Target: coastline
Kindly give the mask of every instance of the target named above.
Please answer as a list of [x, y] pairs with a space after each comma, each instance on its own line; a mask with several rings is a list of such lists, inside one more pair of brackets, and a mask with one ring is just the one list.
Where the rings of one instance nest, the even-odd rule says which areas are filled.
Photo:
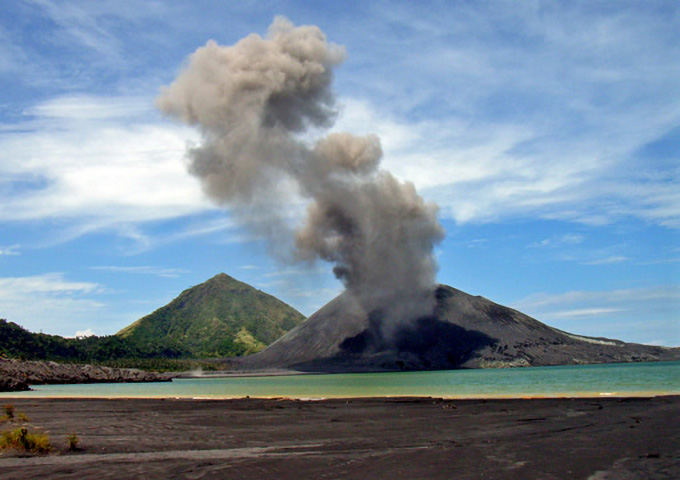
[[40, 361], [11, 359], [0, 357], [0, 393], [10, 391], [29, 391], [31, 385], [60, 384], [126, 383], [169, 382], [175, 375], [144, 371], [138, 369], [122, 368], [114, 368], [97, 365], [83, 364], [59, 363], [51, 361]]
[[234, 373], [230, 375], [194, 372], [190, 375], [186, 374], [169, 382], [34, 385], [30, 392], [1, 392], [0, 398], [174, 398], [205, 399], [266, 398], [318, 399], [390, 397], [429, 397], [455, 399], [567, 398], [648, 397], [680, 394], [680, 385], [676, 382], [680, 373], [680, 362], [663, 363], [652, 364], [620, 364], [556, 367], [537, 367], [509, 370], [470, 370], [345, 374], [314, 374], [302, 373], [290, 375], [291, 371]]
[[[469, 479], [487, 477], [500, 479], [523, 478], [677, 478], [680, 473], [680, 431], [675, 427], [680, 410], [680, 395], [651, 397], [613, 397], [506, 399], [447, 399], [424, 397], [349, 398], [308, 401], [293, 399], [148, 399], [16, 398], [10, 402], [30, 419], [26, 427], [48, 432], [57, 452], [47, 456], [23, 457], [11, 452], [0, 454], [0, 478], [144, 477], [149, 478], [270, 478], [291, 479], [308, 478], [392, 478]], [[79, 435], [81, 450], [71, 453], [64, 452], [65, 437], [72, 432]]]
[[169, 395], [103, 395], [99, 394], [87, 395], [32, 395], [33, 390], [29, 392], [0, 392], [0, 401], [17, 399], [26, 400], [166, 400], [200, 400], [213, 401], [236, 400], [279, 400], [302, 401], [349, 400], [375, 400], [399, 398], [412, 399], [467, 400], [543, 400], [596, 399], [610, 398], [615, 399], [638, 398], [680, 397], [680, 393], [663, 391], [615, 392], [571, 392], [563, 394], [472, 394], [428, 396], [420, 395], [331, 395], [316, 396], [312, 395]]

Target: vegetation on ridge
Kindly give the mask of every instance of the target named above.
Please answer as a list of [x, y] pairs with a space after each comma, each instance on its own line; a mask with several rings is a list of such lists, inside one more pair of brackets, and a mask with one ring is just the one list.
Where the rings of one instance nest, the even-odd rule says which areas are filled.
[[55, 335], [50, 335], [30, 332], [15, 323], [0, 319], [0, 356], [25, 360], [45, 360], [65, 362], [88, 363], [101, 363], [113, 360], [127, 358], [147, 359], [160, 358], [180, 358], [188, 353], [178, 348], [159, 344], [149, 345], [143, 350], [130, 342], [115, 336], [76, 338], [66, 338]]
[[172, 345], [190, 353], [193, 358], [227, 357], [244, 355], [256, 352], [273, 342], [303, 321], [304, 316], [276, 298], [224, 274], [220, 274], [205, 282], [186, 290], [171, 302], [120, 331], [116, 336], [130, 341], [142, 349], [161, 339], [164, 344]]
[[89, 363], [121, 368], [138, 368], [157, 371], [174, 371], [198, 369], [209, 370], [220, 367], [214, 361], [197, 361], [192, 359], [224, 358], [244, 355], [258, 351], [274, 341], [305, 319], [301, 314], [278, 299], [224, 274], [220, 274], [201, 284], [186, 290], [169, 304], [142, 318], [114, 335], [98, 337], [72, 338], [30, 332], [17, 324], [0, 319], [0, 356], [25, 360], [44, 360], [77, 363]]

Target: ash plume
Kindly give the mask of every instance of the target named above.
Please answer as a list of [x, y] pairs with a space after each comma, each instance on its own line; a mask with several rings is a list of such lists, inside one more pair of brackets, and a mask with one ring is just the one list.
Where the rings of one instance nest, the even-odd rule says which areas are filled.
[[[198, 128], [202, 135], [202, 143], [188, 150], [189, 172], [200, 180], [205, 193], [218, 204], [230, 208], [238, 220], [259, 235], [265, 235], [275, 251], [289, 250], [298, 261], [324, 260], [334, 264], [334, 273], [367, 312], [381, 311], [383, 318], [408, 319], [429, 314], [437, 269], [432, 249], [443, 238], [443, 230], [438, 221], [436, 205], [424, 202], [411, 182], [402, 182], [380, 167], [382, 152], [379, 139], [375, 135], [357, 136], [346, 133], [333, 133], [313, 144], [303, 139], [304, 134], [332, 126], [336, 115], [335, 100], [331, 87], [333, 68], [345, 59], [344, 49], [328, 42], [320, 29], [314, 26], [296, 26], [279, 16], [270, 27], [266, 38], [253, 33], [232, 46], [220, 46], [211, 41], [193, 53], [182, 71], [171, 85], [162, 89], [156, 104], [163, 112]], [[288, 205], [301, 199], [307, 204], [306, 217], [300, 225], [291, 226]]]

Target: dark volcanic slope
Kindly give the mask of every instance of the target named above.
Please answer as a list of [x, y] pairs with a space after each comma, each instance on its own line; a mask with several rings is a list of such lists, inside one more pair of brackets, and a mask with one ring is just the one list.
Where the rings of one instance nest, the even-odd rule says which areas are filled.
[[436, 292], [437, 303], [434, 314], [405, 324], [389, 333], [381, 324], [380, 315], [375, 312], [367, 318], [347, 294], [340, 295], [304, 322], [264, 350], [239, 362], [243, 369], [291, 368], [306, 371], [363, 371], [474, 368], [668, 360], [680, 360], [680, 349], [626, 343], [616, 340], [578, 336], [557, 330], [515, 310], [499, 305], [479, 296], [472, 296], [448, 286], [440, 286]]

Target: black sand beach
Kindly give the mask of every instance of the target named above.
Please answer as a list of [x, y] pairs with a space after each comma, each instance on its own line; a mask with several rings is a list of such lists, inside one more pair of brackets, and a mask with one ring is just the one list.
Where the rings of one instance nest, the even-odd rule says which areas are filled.
[[[648, 398], [521, 399], [511, 400], [447, 400], [424, 398], [341, 399], [318, 401], [280, 399], [197, 400], [145, 399], [6, 399], [29, 417], [28, 428], [48, 432], [56, 451], [48, 456], [23, 457], [10, 451], [0, 455], [0, 478], [169, 478], [288, 479], [323, 478], [382, 479], [569, 479], [668, 479], [680, 477], [680, 396]], [[78, 434], [81, 450], [65, 453], [67, 434]]]

